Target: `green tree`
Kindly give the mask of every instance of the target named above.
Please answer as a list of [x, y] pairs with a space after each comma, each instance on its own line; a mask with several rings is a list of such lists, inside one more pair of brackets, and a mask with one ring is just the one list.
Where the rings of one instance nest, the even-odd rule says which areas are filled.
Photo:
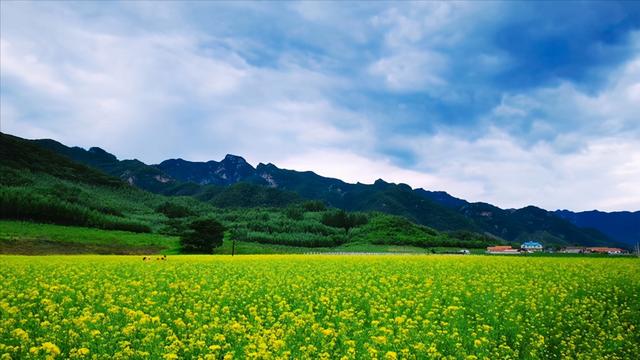
[[211, 254], [214, 248], [221, 246], [223, 241], [225, 228], [221, 223], [214, 219], [199, 219], [194, 221], [189, 225], [189, 229], [181, 238], [181, 242], [182, 252], [187, 253], [192, 253]]
[[337, 211], [333, 211], [325, 212], [322, 217], [321, 222], [325, 225], [338, 228], [343, 228], [347, 234], [350, 229], [367, 223], [368, 221], [367, 217], [363, 214], [353, 213], [348, 213], [343, 210], [339, 210]]

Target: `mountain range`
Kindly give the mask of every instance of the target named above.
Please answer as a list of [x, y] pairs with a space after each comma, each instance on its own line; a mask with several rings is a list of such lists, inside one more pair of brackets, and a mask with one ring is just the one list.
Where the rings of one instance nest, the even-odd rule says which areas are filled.
[[121, 160], [101, 148], [93, 147], [87, 150], [79, 147], [70, 147], [50, 139], [26, 140], [4, 134], [3, 137], [9, 137], [27, 142], [118, 178], [124, 182], [147, 191], [167, 195], [187, 195], [223, 207], [283, 206], [306, 199], [320, 200], [330, 206], [352, 211], [376, 211], [403, 216], [417, 223], [429, 226], [439, 230], [466, 230], [479, 232], [514, 242], [537, 240], [548, 244], [593, 246], [602, 245], [613, 245], [630, 247], [640, 239], [640, 212], [589, 212], [549, 211], [532, 206], [516, 209], [503, 209], [487, 203], [471, 202], [454, 197], [444, 191], [429, 191], [421, 188], [413, 189], [409, 185], [389, 183], [379, 179], [372, 184], [348, 183], [338, 179], [321, 176], [313, 172], [282, 169], [273, 164], [258, 164], [255, 168], [238, 155], [228, 155], [220, 161], [194, 162], [181, 159], [170, 159], [157, 164], [146, 164], [138, 160]]

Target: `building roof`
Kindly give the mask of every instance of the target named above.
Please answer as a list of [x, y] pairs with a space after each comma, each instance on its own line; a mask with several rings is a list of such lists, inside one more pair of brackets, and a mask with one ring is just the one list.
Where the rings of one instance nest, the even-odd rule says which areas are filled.
[[538, 242], [530, 241], [523, 243], [522, 246], [529, 247], [542, 247], [543, 245]]
[[510, 246], [494, 246], [490, 247], [487, 247], [487, 250], [490, 251], [499, 251], [512, 250], [514, 249]]
[[595, 252], [621, 252], [624, 250], [619, 248], [601, 247], [589, 247], [588, 250]]

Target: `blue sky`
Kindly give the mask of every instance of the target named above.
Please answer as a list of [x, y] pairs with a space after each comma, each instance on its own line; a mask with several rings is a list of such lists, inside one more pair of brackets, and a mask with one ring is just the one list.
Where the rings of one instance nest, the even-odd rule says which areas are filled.
[[520, 207], [531, 204], [547, 208], [622, 210], [640, 210], [640, 2], [353, 2], [213, 2], [1, 2], [1, 131], [29, 138], [51, 137], [69, 145], [102, 147], [122, 158], [136, 158], [152, 164], [174, 156], [194, 160], [220, 159], [227, 153], [239, 154], [252, 163], [271, 162], [286, 168], [315, 171], [322, 175], [369, 183], [378, 178], [433, 190], [442, 190], [472, 201], [487, 201], [503, 207]]

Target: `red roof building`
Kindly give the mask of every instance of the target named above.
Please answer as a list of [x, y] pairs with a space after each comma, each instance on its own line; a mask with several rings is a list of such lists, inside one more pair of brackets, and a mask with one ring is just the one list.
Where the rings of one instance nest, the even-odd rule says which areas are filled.
[[591, 247], [587, 248], [587, 250], [593, 253], [613, 254], [620, 254], [624, 252], [624, 250], [619, 248], [601, 247]]
[[493, 246], [491, 247], [487, 247], [487, 251], [486, 252], [490, 254], [519, 254], [521, 253], [520, 249], [515, 249], [510, 246]]

